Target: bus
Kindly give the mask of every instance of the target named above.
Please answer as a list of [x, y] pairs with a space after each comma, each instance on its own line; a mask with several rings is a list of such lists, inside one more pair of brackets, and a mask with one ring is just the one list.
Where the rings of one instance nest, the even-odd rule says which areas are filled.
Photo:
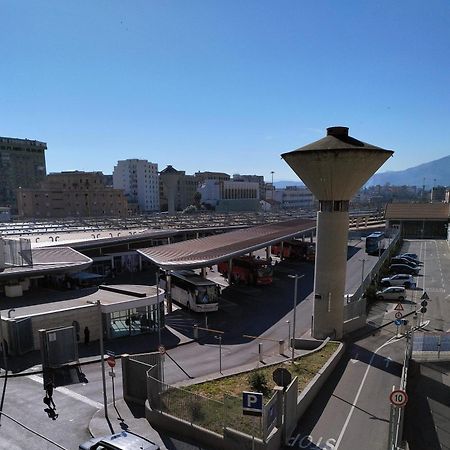
[[374, 232], [366, 237], [366, 253], [370, 255], [379, 255], [384, 249], [384, 240], [385, 236], [384, 232]]
[[281, 257], [281, 247], [283, 249], [283, 253], [282, 257], [286, 259], [296, 259], [310, 262], [314, 262], [315, 258], [315, 244], [295, 239], [288, 241], [284, 242], [282, 247], [280, 243], [273, 245], [271, 250], [272, 254], [276, 256]]
[[[182, 306], [185, 306], [189, 310], [196, 312], [212, 312], [218, 310], [220, 291], [220, 286], [212, 281], [202, 277], [191, 270], [171, 271], [171, 299]], [[160, 273], [160, 287], [166, 290], [166, 277], [165, 273]]]
[[[264, 285], [271, 284], [273, 280], [273, 270], [271, 260], [256, 258], [253, 256], [240, 256], [232, 259], [231, 279], [231, 283], [244, 283], [248, 285]], [[218, 264], [218, 271], [226, 278], [228, 277], [229, 267], [228, 261], [224, 261], [219, 263]]]

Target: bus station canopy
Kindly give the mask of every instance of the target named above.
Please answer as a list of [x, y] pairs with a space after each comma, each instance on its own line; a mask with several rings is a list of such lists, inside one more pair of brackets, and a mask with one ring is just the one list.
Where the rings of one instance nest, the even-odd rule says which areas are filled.
[[313, 231], [316, 226], [316, 219], [294, 219], [287, 221], [268, 224], [234, 231], [198, 239], [194, 239], [166, 245], [136, 250], [142, 255], [161, 268], [166, 270], [195, 268], [210, 266], [222, 261], [246, 254], [285, 240], [307, 234]]

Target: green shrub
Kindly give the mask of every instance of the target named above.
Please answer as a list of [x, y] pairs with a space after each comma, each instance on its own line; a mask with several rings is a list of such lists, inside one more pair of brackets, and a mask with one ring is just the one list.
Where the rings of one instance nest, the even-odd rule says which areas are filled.
[[268, 386], [268, 382], [266, 376], [263, 371], [259, 370], [258, 370], [251, 373], [248, 378], [248, 382], [252, 390], [256, 392], [260, 392], [266, 395], [270, 390]]

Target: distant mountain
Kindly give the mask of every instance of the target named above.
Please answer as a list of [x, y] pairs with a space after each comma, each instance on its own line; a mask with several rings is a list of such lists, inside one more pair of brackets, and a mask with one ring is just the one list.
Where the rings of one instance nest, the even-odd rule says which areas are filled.
[[425, 178], [425, 184], [428, 189], [435, 185], [450, 186], [450, 155], [443, 158], [426, 163], [400, 171], [389, 171], [376, 174], [368, 181], [367, 186], [380, 185], [384, 185], [388, 183], [399, 186], [399, 185], [422, 186]]
[[305, 186], [303, 185], [305, 184], [300, 181], [294, 181], [282, 180], [280, 181], [274, 181], [273, 185], [274, 183], [275, 188], [279, 189], [283, 189], [287, 186]]

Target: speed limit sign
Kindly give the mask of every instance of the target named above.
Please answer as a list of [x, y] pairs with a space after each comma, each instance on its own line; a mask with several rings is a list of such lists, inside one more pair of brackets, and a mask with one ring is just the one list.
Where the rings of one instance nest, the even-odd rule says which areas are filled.
[[408, 400], [408, 396], [406, 392], [403, 390], [400, 389], [392, 391], [389, 397], [391, 404], [397, 407], [404, 407], [406, 404]]

